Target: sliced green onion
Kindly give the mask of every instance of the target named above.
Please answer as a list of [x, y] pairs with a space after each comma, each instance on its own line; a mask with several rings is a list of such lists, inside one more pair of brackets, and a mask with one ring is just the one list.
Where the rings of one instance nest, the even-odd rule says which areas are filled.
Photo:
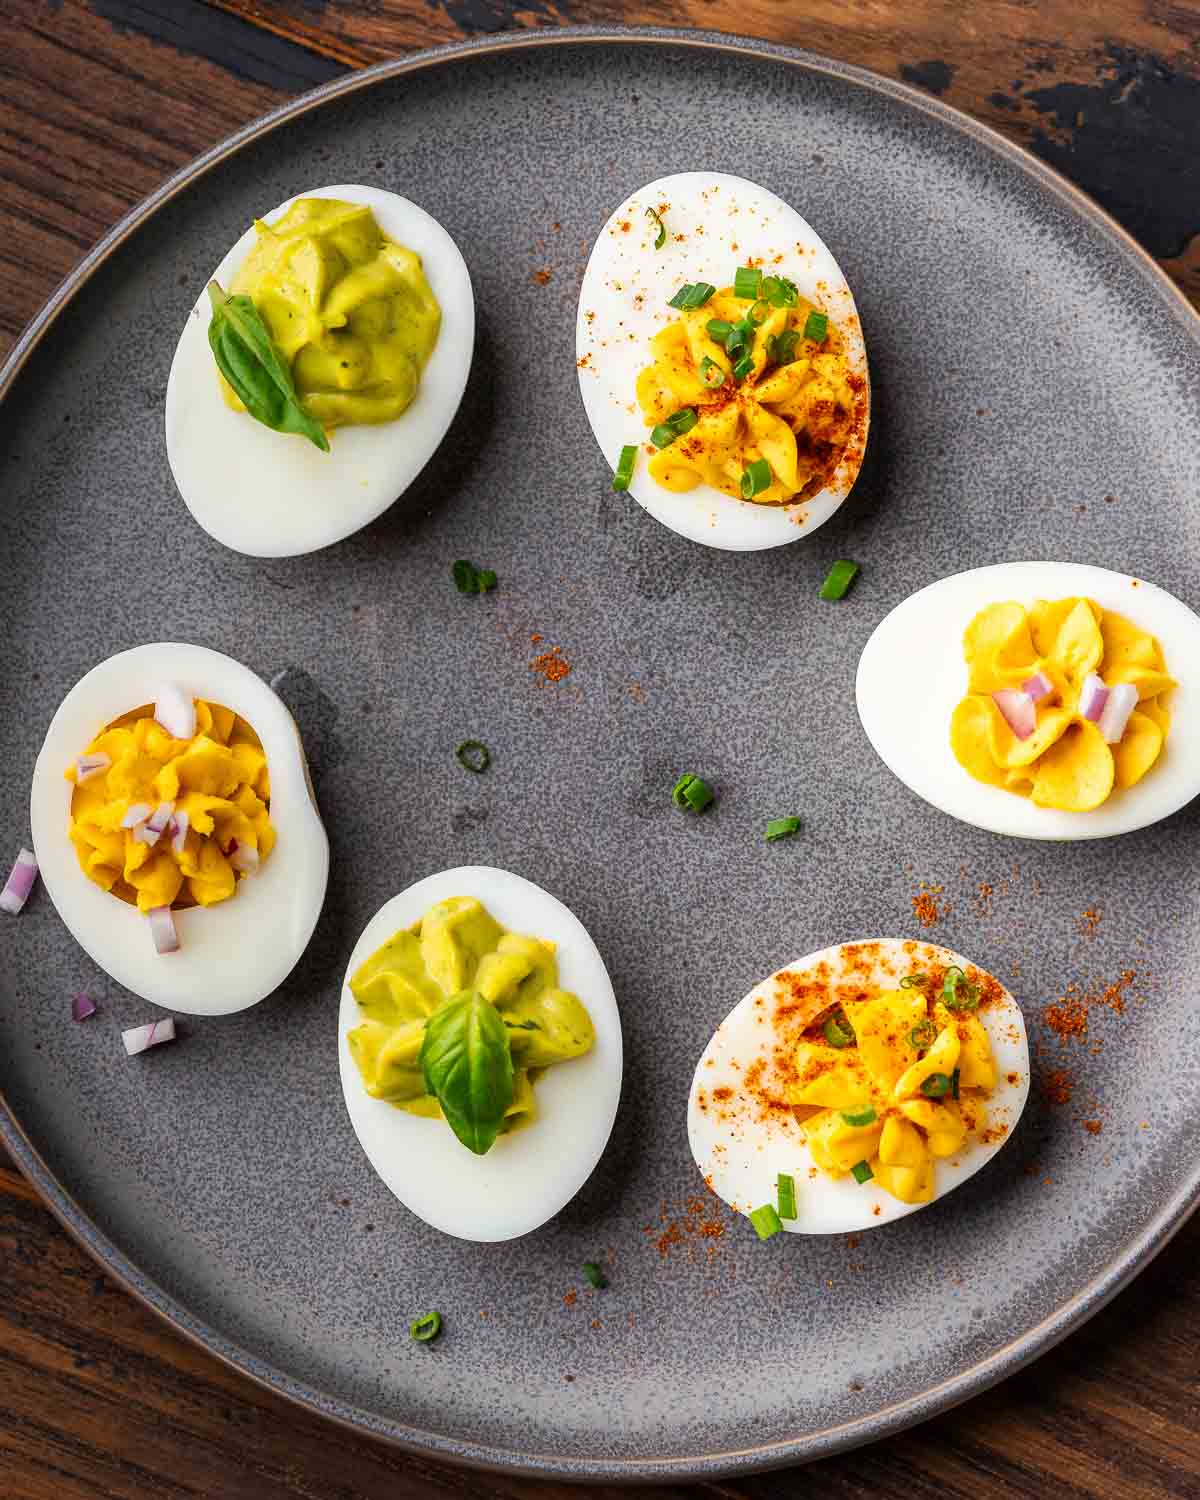
[[844, 1015], [827, 1017], [823, 1027], [823, 1033], [827, 1042], [839, 1050], [855, 1043], [857, 1039], [853, 1028]]
[[753, 341], [753, 332], [746, 330], [742, 323], [731, 325], [730, 331], [725, 341], [725, 350], [731, 359], [735, 359], [752, 347]]
[[767, 356], [769, 361], [781, 367], [795, 361], [795, 348], [800, 336], [796, 329], [785, 329], [778, 334], [769, 336], [767, 343]]
[[960, 1068], [956, 1066], [951, 1075], [951, 1092], [952, 1096], [955, 1100], [959, 1100], [960, 1096]]
[[685, 408], [678, 411], [668, 419], [667, 425], [680, 437], [695, 427], [698, 420], [698, 415], [694, 408]]
[[708, 356], [704, 356], [699, 367], [699, 375], [703, 384], [710, 389], [717, 389], [725, 383], [725, 373], [721, 366]]
[[797, 1216], [795, 1183], [793, 1177], [786, 1173], [779, 1173], [777, 1177], [777, 1193], [778, 1215], [781, 1219], [790, 1219], [794, 1220]]
[[760, 268], [748, 267], [738, 267], [735, 274], [734, 293], [735, 297], [745, 300], [755, 301], [759, 298], [762, 279], [762, 272]]
[[851, 1169], [851, 1174], [857, 1183], [862, 1185], [871, 1180], [874, 1175], [869, 1163], [865, 1160], [855, 1164]]
[[928, 981], [928, 975], [922, 972], [918, 972], [903, 977], [900, 981], [900, 988], [905, 989], [922, 988]]
[[693, 284], [687, 283], [680, 287], [668, 302], [669, 306], [682, 310], [688, 306], [686, 299], [689, 294], [694, 290]]
[[812, 311], [808, 314], [803, 331], [803, 337], [819, 344], [826, 339], [828, 328], [828, 317], [823, 313]]
[[750, 463], [742, 473], [740, 484], [742, 498], [748, 500], [767, 489], [773, 480], [769, 464], [765, 459], [756, 459]]
[[650, 441], [657, 448], [662, 449], [667, 447], [675, 441], [678, 435], [669, 424], [664, 423], [655, 426], [650, 433]]
[[874, 1107], [868, 1107], [861, 1111], [841, 1111], [841, 1117], [846, 1124], [855, 1127], [863, 1127], [868, 1126], [876, 1122], [878, 1117]]
[[732, 373], [736, 381], [744, 380], [753, 370], [754, 366], [753, 357], [748, 353], [737, 360], [733, 367]]
[[594, 1289], [605, 1289], [608, 1285], [608, 1281], [598, 1264], [593, 1262], [584, 1262], [582, 1269], [585, 1278]]
[[953, 1082], [951, 1076], [938, 1072], [929, 1075], [921, 1083], [921, 1092], [925, 1097], [934, 1099], [943, 1097], [952, 1090]]
[[839, 560], [832, 565], [819, 591], [819, 596], [822, 600], [837, 601], [843, 598], [860, 570], [858, 564], [845, 560]]
[[477, 774], [486, 771], [490, 763], [490, 752], [485, 744], [477, 740], [466, 740], [456, 747], [455, 755], [464, 768]]
[[619, 462], [612, 481], [612, 487], [614, 491], [627, 491], [631, 481], [638, 451], [638, 445], [624, 445], [621, 450]]
[[645, 214], [656, 227], [656, 237], [654, 241], [654, 250], [660, 250], [666, 242], [667, 234], [666, 228], [662, 218], [653, 207], [647, 207]]
[[768, 1239], [781, 1231], [783, 1226], [779, 1215], [774, 1206], [770, 1204], [766, 1204], [752, 1211], [749, 1215], [750, 1220], [760, 1240]]
[[714, 799], [715, 795], [707, 782], [692, 773], [686, 773], [678, 781], [672, 791], [673, 800], [677, 806], [698, 813], [702, 812]]
[[442, 1318], [440, 1312], [432, 1311], [412, 1321], [410, 1325], [410, 1335], [416, 1342], [427, 1343], [437, 1338], [442, 1328]]
[[801, 818], [793, 816], [773, 820], [768, 823], [764, 836], [767, 842], [777, 841], [795, 834], [801, 828]]
[[795, 306], [798, 299], [798, 292], [794, 283], [783, 277], [766, 277], [763, 282], [761, 293], [774, 307], [785, 308]]
[[712, 319], [706, 325], [706, 331], [716, 343], [723, 344], [731, 332], [734, 325], [725, 320], [719, 319]]
[[979, 990], [976, 985], [967, 980], [965, 973], [959, 966], [952, 966], [945, 973], [942, 991], [943, 1002], [948, 1010], [976, 1010], [979, 1004]]
[[669, 304], [683, 310], [692, 310], [702, 306], [716, 293], [716, 288], [711, 284], [703, 282], [698, 282], [694, 284], [686, 284]]
[[463, 593], [484, 593], [496, 586], [497, 576], [493, 570], [481, 570], [468, 560], [458, 559], [452, 566], [452, 576], [458, 590]]
[[756, 327], [761, 325], [769, 315], [771, 310], [768, 302], [761, 298], [752, 305], [747, 316]]
[[917, 1023], [911, 1030], [908, 1037], [909, 1044], [919, 1051], [928, 1049], [936, 1041], [938, 1033], [935, 1024], [928, 1018]]

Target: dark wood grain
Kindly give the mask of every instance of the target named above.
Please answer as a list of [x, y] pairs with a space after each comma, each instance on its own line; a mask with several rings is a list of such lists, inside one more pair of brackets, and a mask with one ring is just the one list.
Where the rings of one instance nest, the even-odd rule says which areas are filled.
[[[1058, 166], [1106, 205], [1200, 304], [1200, 5], [1164, 0], [1004, 0], [971, 6], [945, 0], [715, 3], [711, 0], [514, 0], [161, 0], [0, 0], [0, 354], [102, 232], [166, 176], [245, 121], [321, 79], [413, 48], [507, 27], [621, 21], [725, 28], [809, 47], [908, 80], [985, 119]], [[282, 1403], [182, 1339], [97, 1271], [0, 1152], [0, 1497], [4, 1500], [140, 1500], [144, 1497], [215, 1497], [220, 1500], [402, 1500], [439, 1495], [556, 1500], [580, 1490], [449, 1470], [365, 1441]], [[791, 1472], [727, 1485], [648, 1491], [645, 1496], [823, 1494], [837, 1500], [893, 1495], [991, 1500], [1014, 1495], [1142, 1500], [1200, 1496], [1200, 1223], [1191, 1223], [1139, 1281], [1065, 1344], [993, 1392], [890, 1442]]]

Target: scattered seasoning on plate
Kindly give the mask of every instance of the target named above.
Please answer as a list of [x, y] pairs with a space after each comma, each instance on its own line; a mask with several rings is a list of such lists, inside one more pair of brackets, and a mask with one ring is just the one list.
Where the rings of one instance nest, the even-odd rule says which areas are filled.
[[1059, 1068], [1050, 1071], [1042, 1081], [1042, 1091], [1049, 1103], [1057, 1107], [1063, 1107], [1070, 1103], [1074, 1089], [1073, 1075], [1067, 1070]]
[[1080, 914], [1078, 921], [1078, 930], [1081, 935], [1090, 938], [1095, 938], [1103, 915], [1101, 909], [1090, 907]]
[[943, 891], [941, 884], [931, 887], [922, 882], [918, 893], [911, 898], [914, 917], [922, 927], [928, 929], [934, 927], [944, 914], [939, 907], [937, 899]]
[[544, 286], [548, 284], [552, 278], [552, 272], [550, 268], [542, 268], [535, 270], [532, 274], [532, 279], [538, 286]]
[[[1128, 968], [1122, 972], [1116, 980], [1103, 987], [1086, 991], [1076, 984], [1068, 985], [1063, 994], [1043, 1009], [1041, 1020], [1064, 1046], [1070, 1041], [1088, 1042], [1089, 1011], [1098, 1006], [1108, 1009], [1119, 1015], [1124, 1014], [1131, 990], [1138, 979], [1137, 971]], [[1098, 1050], [1100, 1043], [1093, 1043], [1093, 1050]]]
[[530, 662], [531, 670], [542, 677], [545, 682], [554, 683], [561, 681], [569, 675], [571, 670], [570, 665], [561, 653], [561, 648], [556, 646], [540, 654]]

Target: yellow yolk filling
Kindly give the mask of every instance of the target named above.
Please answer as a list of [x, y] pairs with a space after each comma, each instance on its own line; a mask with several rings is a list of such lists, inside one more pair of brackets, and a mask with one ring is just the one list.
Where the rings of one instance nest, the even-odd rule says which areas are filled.
[[[1169, 674], [1157, 639], [1121, 615], [1105, 610], [1088, 598], [1038, 601], [1028, 610], [1016, 602], [994, 603], [978, 613], [965, 631], [963, 647], [969, 673], [967, 694], [956, 707], [951, 722], [950, 743], [957, 760], [975, 779], [1030, 798], [1036, 805], [1070, 811], [1089, 811], [1101, 805], [1114, 790], [1133, 786], [1152, 768], [1162, 752], [1170, 726], [1169, 693], [1177, 685]], [[1083, 718], [1078, 708], [1084, 681], [1093, 672], [1110, 688], [1126, 682], [1137, 687], [1138, 701], [1120, 741], [1109, 746], [1095, 724]], [[1038, 706], [1035, 731], [1023, 741], [1015, 735], [991, 695], [998, 690], [1020, 690], [1024, 682], [1040, 670], [1053, 683], [1054, 692]]]
[[[793, 308], [771, 308], [757, 331], [752, 349], [753, 369], [738, 383], [732, 376], [733, 360], [706, 330], [710, 320], [737, 322], [746, 316], [752, 304], [725, 288], [701, 307], [687, 311], [651, 339], [652, 363], [637, 377], [636, 394], [647, 425], [652, 427], [691, 407], [697, 412], [697, 424], [651, 458], [648, 472], [662, 488], [683, 493], [704, 482], [734, 498], [741, 498], [741, 475], [754, 460], [765, 459], [771, 468], [772, 484], [752, 498], [759, 504], [781, 504], [815, 494], [827, 484], [853, 432], [862, 379], [851, 374], [842, 335], [831, 319], [821, 343], [802, 336], [809, 313], [819, 310], [801, 297]], [[791, 364], [776, 365], [769, 362], [770, 341], [788, 329], [799, 335]], [[711, 377], [715, 366], [725, 380], [713, 389], [700, 376], [703, 361]]]
[[[142, 707], [108, 725], [89, 743], [84, 754], [109, 757], [108, 769], [77, 782], [74, 766], [65, 775], [74, 783], [69, 831], [82, 870], [95, 884], [144, 912], [163, 906], [211, 905], [234, 896], [241, 873], [228, 858], [237, 846], [254, 850], [260, 862], [270, 854], [277, 837], [269, 816], [270, 786], [266, 756], [252, 727], [228, 708], [197, 699], [195, 736], [187, 740], [172, 738], [152, 716], [152, 708]], [[177, 853], [167, 832], [153, 845], [136, 838], [135, 829], [121, 827], [128, 812], [140, 803], [155, 808], [171, 802], [174, 815], [187, 813], [188, 830]]]
[[[814, 1163], [829, 1176], [841, 1179], [865, 1161], [878, 1185], [904, 1203], [925, 1203], [934, 1197], [934, 1159], [953, 1156], [987, 1127], [987, 1111], [982, 1101], [996, 1086], [996, 1069], [988, 1035], [978, 1017], [967, 1009], [951, 1011], [939, 999], [931, 1005], [922, 989], [900, 989], [843, 1007], [855, 1035], [855, 1043], [839, 1049], [822, 1040], [806, 1040], [798, 1044], [795, 1061], [798, 1080], [788, 1087], [789, 1103], [812, 1110], [800, 1125]], [[931, 1079], [938, 1089], [944, 1080], [953, 1080], [957, 1069], [957, 1083], [938, 1097], [929, 1097], [921, 1086]], [[930, 1045], [917, 1047], [912, 1034], [918, 1026], [931, 1027], [922, 1038]]]

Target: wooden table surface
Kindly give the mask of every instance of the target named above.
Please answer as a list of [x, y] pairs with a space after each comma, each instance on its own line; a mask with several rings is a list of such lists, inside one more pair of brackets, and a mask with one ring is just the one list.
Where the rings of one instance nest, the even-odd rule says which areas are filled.
[[[1200, 307], [1200, 3], [1178, 0], [676, 0], [210, 0], [0, 0], [0, 357], [54, 287], [119, 215], [199, 152], [270, 107], [343, 71], [434, 43], [521, 26], [621, 21], [727, 29], [799, 45], [905, 79], [986, 120], [1060, 169], [1116, 215]], [[0, 1500], [139, 1500], [143, 1497], [212, 1497], [216, 1500], [403, 1500], [410, 1496], [556, 1496], [589, 1491], [451, 1470], [357, 1438], [283, 1404], [182, 1339], [100, 1273], [0, 1152]], [[651, 1493], [761, 1497], [822, 1491], [828, 1497], [1100, 1496], [1120, 1500], [1200, 1496], [1200, 1218], [1195, 1219], [1136, 1283], [1066, 1343], [993, 1391], [892, 1441], [780, 1475]]]

